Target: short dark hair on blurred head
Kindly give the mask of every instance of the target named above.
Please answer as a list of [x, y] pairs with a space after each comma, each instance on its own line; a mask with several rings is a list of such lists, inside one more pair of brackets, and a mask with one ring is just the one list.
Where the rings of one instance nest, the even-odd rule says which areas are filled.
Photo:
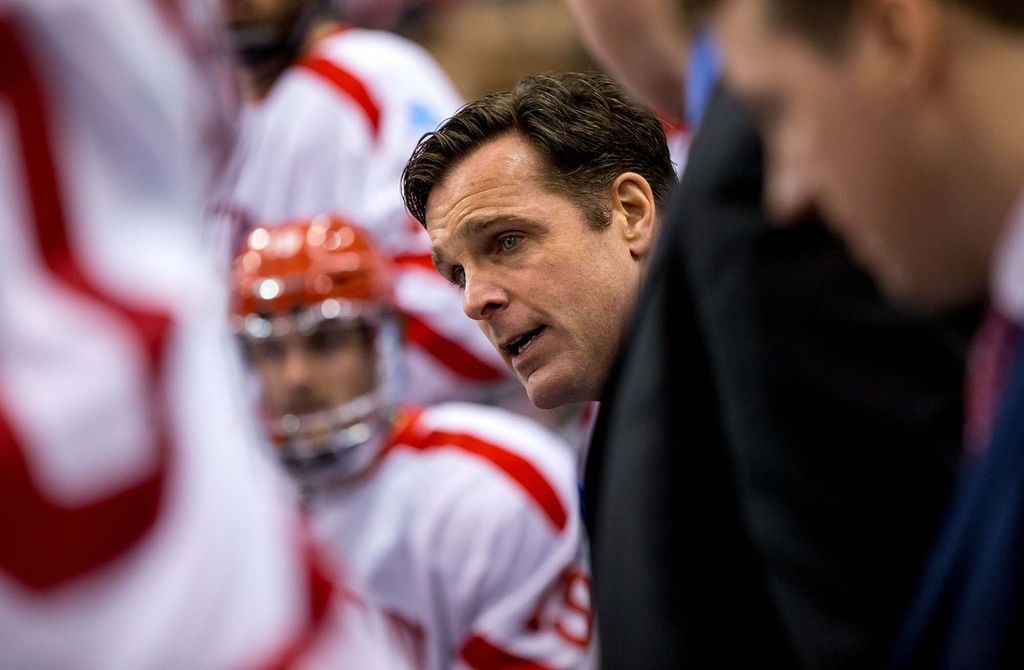
[[403, 173], [403, 197], [410, 212], [424, 227], [427, 201], [432, 190], [456, 164], [489, 141], [514, 131], [537, 151], [545, 165], [545, 173], [537, 176], [546, 187], [565, 194], [580, 208], [588, 224], [598, 229], [607, 225], [609, 218], [605, 203], [613, 180], [624, 172], [635, 172], [648, 180], [658, 204], [664, 203], [676, 180], [662, 124], [650, 110], [631, 99], [615, 81], [600, 73], [564, 73], [525, 77], [511, 90], [495, 93], [464, 106], [434, 132], [423, 135]]

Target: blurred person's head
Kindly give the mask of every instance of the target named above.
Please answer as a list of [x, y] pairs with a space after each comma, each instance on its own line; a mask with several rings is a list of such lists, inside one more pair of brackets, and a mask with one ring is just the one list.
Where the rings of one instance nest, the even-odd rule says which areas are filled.
[[245, 75], [248, 91], [255, 96], [266, 91], [280, 73], [301, 54], [326, 23], [331, 23], [335, 17], [334, 0], [218, 0], [222, 19], [234, 59]]
[[600, 74], [566, 74], [524, 78], [516, 87], [466, 105], [436, 131], [422, 138], [403, 174], [404, 199], [413, 216], [425, 226], [431, 238], [435, 263], [441, 274], [464, 289], [464, 312], [476, 321], [539, 408], [553, 408], [570, 402], [597, 399], [616, 355], [653, 243], [658, 211], [676, 180], [661, 124], [651, 111], [632, 101], [612, 80]]
[[258, 388], [266, 431], [287, 469], [303, 483], [313, 485], [358, 474], [372, 462], [387, 437], [395, 404], [395, 373], [398, 362], [398, 325], [393, 311], [389, 271], [364, 231], [339, 219], [322, 216], [283, 225], [255, 228], [235, 262], [232, 278], [232, 320], [247, 365]]
[[626, 3], [615, 0], [567, 0], [587, 49], [604, 68], [635, 95], [667, 118], [676, 119], [681, 117], [684, 106], [684, 76], [690, 30], [695, 26], [683, 13], [679, 0], [642, 0]]
[[749, 105], [758, 121], [768, 150], [767, 202], [779, 218], [795, 218], [816, 206], [891, 296], [928, 309], [952, 306], [985, 293], [994, 247], [1024, 184], [1024, 133], [1019, 114], [1024, 105], [1024, 3], [1014, 0], [724, 0], [719, 18], [728, 81]]

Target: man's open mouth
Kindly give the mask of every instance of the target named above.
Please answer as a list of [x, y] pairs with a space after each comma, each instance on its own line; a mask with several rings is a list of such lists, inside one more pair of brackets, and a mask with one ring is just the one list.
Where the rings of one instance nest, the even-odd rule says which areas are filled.
[[506, 349], [512, 357], [517, 357], [526, 351], [531, 345], [542, 331], [546, 329], [546, 326], [539, 326], [539, 327], [513, 339], [506, 345]]

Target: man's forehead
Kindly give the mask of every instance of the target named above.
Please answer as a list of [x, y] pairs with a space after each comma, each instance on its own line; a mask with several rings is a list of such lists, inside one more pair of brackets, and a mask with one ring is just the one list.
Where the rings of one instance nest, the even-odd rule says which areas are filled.
[[462, 158], [450, 168], [431, 190], [426, 205], [428, 224], [431, 217], [446, 216], [448, 210], [462, 199], [494, 188], [536, 179], [544, 167], [536, 151], [520, 135], [510, 132], [487, 141]]
[[431, 241], [435, 244], [453, 235], [461, 237], [479, 233], [494, 224], [496, 220], [514, 217], [514, 211], [530, 205], [519, 198], [523, 191], [537, 186], [543, 165], [533, 149], [519, 135], [507, 134], [487, 142], [452, 167], [430, 192], [425, 209], [426, 228]]

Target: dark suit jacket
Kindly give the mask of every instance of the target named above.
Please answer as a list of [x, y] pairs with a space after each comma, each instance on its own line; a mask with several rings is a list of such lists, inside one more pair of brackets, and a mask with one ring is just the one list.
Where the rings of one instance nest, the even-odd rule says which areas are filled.
[[1024, 668], [1024, 523], [1024, 338], [1019, 336], [1010, 375], [986, 456], [964, 479], [931, 560], [894, 657], [893, 667], [973, 669]]
[[974, 315], [952, 324], [913, 318], [891, 309], [821, 225], [772, 228], [761, 213], [761, 153], [757, 135], [738, 104], [719, 90], [694, 141], [684, 179], [656, 250], [630, 336], [604, 396], [587, 467], [584, 498], [591, 537], [598, 616], [605, 668], [747, 667], [879, 667], [891, 644], [948, 497], [961, 429], [960, 392], [963, 360]]

